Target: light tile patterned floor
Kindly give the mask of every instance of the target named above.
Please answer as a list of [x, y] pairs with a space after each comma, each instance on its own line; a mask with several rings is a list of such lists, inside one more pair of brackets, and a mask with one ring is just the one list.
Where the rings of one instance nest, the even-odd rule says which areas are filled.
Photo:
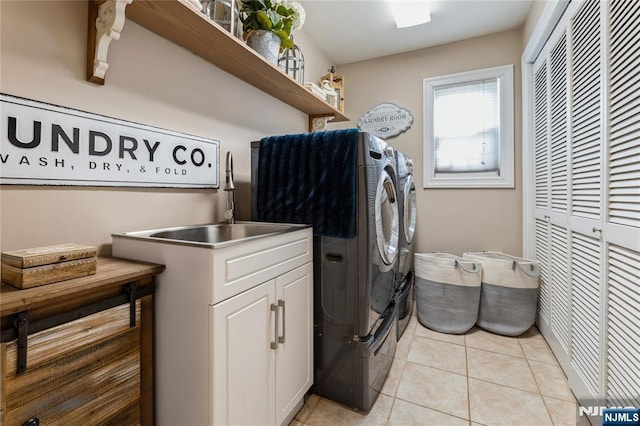
[[364, 415], [327, 399], [312, 394], [289, 426], [384, 425], [474, 425], [576, 425], [576, 402], [565, 377], [547, 343], [535, 327], [517, 338], [501, 336], [476, 328], [464, 335], [451, 335], [435, 332], [423, 327], [414, 316], [399, 343], [394, 362], [381, 394], [369, 414]]

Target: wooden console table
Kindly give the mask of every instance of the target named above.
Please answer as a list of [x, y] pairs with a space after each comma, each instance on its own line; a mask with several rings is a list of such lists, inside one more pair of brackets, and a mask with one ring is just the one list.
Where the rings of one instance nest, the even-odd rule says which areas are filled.
[[49, 424], [57, 421], [63, 424], [153, 424], [153, 294], [155, 290], [154, 277], [164, 270], [164, 266], [113, 258], [99, 257], [96, 275], [88, 276], [27, 289], [20, 290], [3, 283], [0, 287], [1, 340], [0, 349], [0, 422], [7, 426]]

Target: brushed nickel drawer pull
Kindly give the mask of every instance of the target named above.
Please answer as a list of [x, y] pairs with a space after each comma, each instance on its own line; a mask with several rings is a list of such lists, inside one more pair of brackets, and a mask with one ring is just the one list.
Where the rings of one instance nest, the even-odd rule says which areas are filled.
[[270, 347], [275, 350], [278, 346], [279, 337], [278, 334], [279, 324], [278, 305], [272, 303], [270, 306], [270, 310], [275, 313], [275, 320], [274, 337], [274, 341], [272, 341]]
[[284, 344], [285, 342], [286, 331], [285, 326], [286, 328], [285, 309], [285, 301], [283, 300], [278, 300], [278, 306], [283, 308], [282, 309], [282, 334], [283, 335], [278, 338], [278, 342]]

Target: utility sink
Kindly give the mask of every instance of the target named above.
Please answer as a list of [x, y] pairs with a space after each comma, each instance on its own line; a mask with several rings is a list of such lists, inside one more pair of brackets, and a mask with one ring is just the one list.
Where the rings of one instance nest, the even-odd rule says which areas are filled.
[[123, 237], [142, 239], [162, 240], [168, 243], [196, 245], [204, 245], [216, 247], [226, 246], [265, 237], [298, 230], [309, 226], [307, 225], [285, 224], [254, 222], [238, 222], [233, 224], [222, 223], [216, 224], [185, 226], [142, 231], [129, 232], [112, 235]]
[[[112, 234], [112, 253], [114, 257], [165, 265], [165, 271], [153, 278], [158, 290], [154, 294], [154, 356], [157, 418], [160, 424], [179, 424], [210, 425], [234, 422], [238, 424], [283, 424], [285, 420], [276, 420], [275, 412], [285, 412], [283, 408], [275, 407], [275, 397], [280, 389], [284, 408], [297, 410], [313, 376], [313, 235], [311, 226], [254, 222], [238, 222], [174, 227], [116, 234]], [[251, 401], [257, 401], [261, 409], [250, 412], [248, 420], [236, 408], [235, 397], [242, 399], [243, 395], [230, 397], [226, 389], [239, 389], [248, 384], [252, 387]], [[267, 393], [273, 396], [273, 402], [259, 402]], [[287, 368], [274, 369], [276, 364]], [[213, 402], [217, 410], [210, 410]]]

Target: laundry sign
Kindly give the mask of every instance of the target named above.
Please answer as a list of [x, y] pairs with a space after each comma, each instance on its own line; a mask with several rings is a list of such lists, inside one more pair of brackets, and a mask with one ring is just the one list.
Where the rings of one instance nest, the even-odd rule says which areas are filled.
[[369, 111], [361, 116], [358, 123], [358, 128], [362, 130], [384, 139], [395, 136], [410, 128], [413, 122], [413, 116], [410, 111], [392, 103], [383, 103], [377, 105]]
[[113, 118], [0, 93], [1, 126], [0, 131], [0, 184], [156, 187], [199, 188], [219, 188], [218, 168], [219, 164], [219, 141]]

